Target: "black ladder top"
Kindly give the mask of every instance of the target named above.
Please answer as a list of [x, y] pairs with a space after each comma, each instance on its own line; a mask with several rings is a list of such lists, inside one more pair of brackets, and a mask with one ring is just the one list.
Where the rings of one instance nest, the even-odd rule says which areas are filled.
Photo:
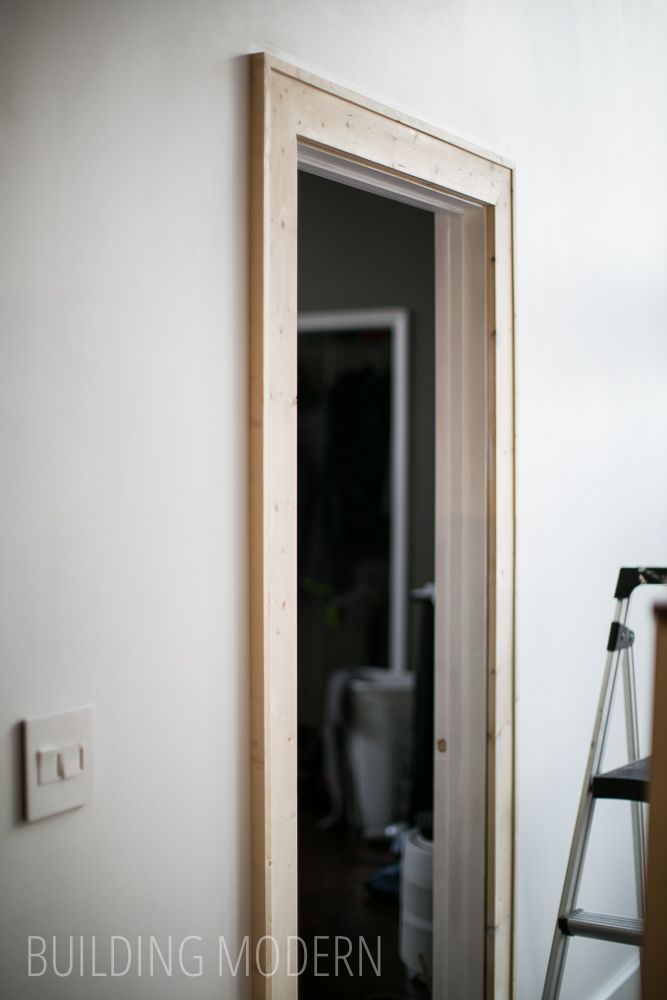
[[661, 567], [625, 567], [620, 569], [615, 594], [617, 600], [626, 600], [637, 586], [648, 584], [667, 585], [667, 568]]
[[650, 768], [650, 756], [607, 772], [594, 775], [592, 782], [592, 793], [595, 798], [623, 800], [638, 802], [649, 802]]

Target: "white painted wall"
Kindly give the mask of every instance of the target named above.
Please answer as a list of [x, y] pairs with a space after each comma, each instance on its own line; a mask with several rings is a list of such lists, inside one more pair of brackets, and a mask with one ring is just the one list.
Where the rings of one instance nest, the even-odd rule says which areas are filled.
[[[638, 5], [625, 0], [424, 0], [420, 3], [305, 0], [2, 0], [0, 102], [2, 155], [1, 516], [2, 695], [0, 699], [1, 979], [10, 997], [91, 998], [91, 981], [25, 979], [26, 934], [201, 934], [207, 941], [245, 932], [248, 922], [248, 839], [245, 531], [246, 527], [247, 113], [245, 52], [268, 48], [444, 128], [511, 156], [517, 164], [518, 626], [519, 761], [518, 886], [518, 996], [530, 1000], [539, 994], [595, 702], [616, 570], [621, 563], [667, 562], [667, 472], [661, 440], [667, 359], [666, 8], [656, 0]], [[28, 827], [17, 824], [15, 724], [20, 718], [89, 701], [97, 705], [97, 798], [93, 807]], [[602, 990], [627, 961], [627, 951], [579, 942], [573, 949], [567, 995], [580, 1000]], [[611, 816], [603, 846], [613, 865], [594, 871], [587, 904], [625, 906], [629, 886], [620, 873], [624, 833]], [[95, 997], [183, 997], [184, 980], [96, 980]], [[187, 996], [243, 998], [244, 982], [220, 982], [210, 961], [203, 978], [187, 980]]]

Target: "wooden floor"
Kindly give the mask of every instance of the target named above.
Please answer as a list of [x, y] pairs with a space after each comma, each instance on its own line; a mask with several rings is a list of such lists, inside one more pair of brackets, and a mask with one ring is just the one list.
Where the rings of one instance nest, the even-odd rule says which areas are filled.
[[[300, 936], [306, 943], [308, 955], [307, 965], [299, 980], [299, 1000], [399, 1000], [428, 997], [425, 986], [417, 981], [410, 981], [398, 956], [398, 902], [372, 893], [365, 886], [366, 879], [380, 868], [396, 860], [386, 842], [364, 842], [355, 831], [347, 829], [319, 830], [317, 824], [323, 814], [321, 808], [308, 803], [299, 808], [299, 892]], [[335, 954], [335, 936], [350, 939], [352, 946], [348, 968], [340, 957], [349, 947], [346, 941], [339, 941], [339, 961]], [[318, 944], [318, 961], [314, 961], [316, 935], [325, 937]], [[368, 952], [360, 947], [360, 937], [366, 942]], [[380, 969], [380, 976], [376, 973], [370, 958]]]

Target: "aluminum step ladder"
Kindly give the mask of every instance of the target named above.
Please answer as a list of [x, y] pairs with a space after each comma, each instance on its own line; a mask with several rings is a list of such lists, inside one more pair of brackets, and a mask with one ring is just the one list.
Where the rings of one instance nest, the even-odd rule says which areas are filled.
[[[582, 791], [564, 883], [545, 982], [542, 1000], [557, 1000], [560, 994], [569, 941], [575, 936], [639, 946], [643, 943], [645, 900], [645, 837], [644, 806], [649, 796], [650, 758], [640, 758], [633, 648], [634, 634], [626, 625], [630, 597], [637, 586], [648, 584], [667, 584], [667, 568], [621, 568], [615, 592], [616, 607], [607, 645], [607, 655], [601, 691]], [[638, 918], [627, 918], [585, 911], [576, 907], [596, 801], [601, 798], [623, 800], [631, 802], [635, 877]], [[628, 764], [605, 773], [601, 769], [619, 667], [623, 672]]]

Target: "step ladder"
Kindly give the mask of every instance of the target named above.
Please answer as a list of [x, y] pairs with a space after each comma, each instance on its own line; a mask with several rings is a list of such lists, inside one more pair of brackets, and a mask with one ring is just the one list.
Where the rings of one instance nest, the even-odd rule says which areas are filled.
[[[634, 634], [626, 625], [630, 597], [637, 586], [648, 584], [667, 584], [667, 568], [621, 568], [615, 592], [616, 607], [607, 645], [607, 655], [601, 691], [582, 791], [564, 883], [545, 982], [542, 1000], [557, 1000], [560, 993], [569, 942], [575, 936], [639, 946], [643, 943], [645, 900], [645, 845], [644, 804], [649, 800], [650, 758], [640, 758], [633, 648]], [[623, 800], [631, 802], [635, 877], [638, 918], [627, 918], [585, 911], [576, 907], [596, 800], [601, 798]], [[604, 773], [601, 770], [618, 670], [622, 669], [628, 757], [629, 764]]]

